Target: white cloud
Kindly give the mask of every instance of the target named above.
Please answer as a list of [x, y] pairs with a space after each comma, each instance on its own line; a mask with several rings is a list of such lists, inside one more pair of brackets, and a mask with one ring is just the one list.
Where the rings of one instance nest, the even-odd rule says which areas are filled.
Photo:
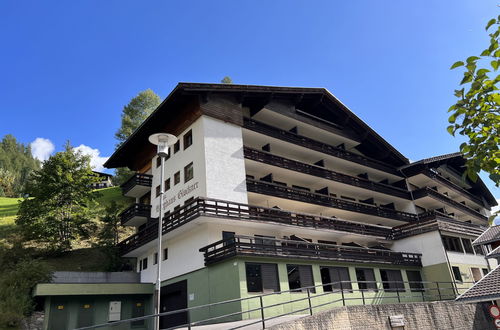
[[90, 164], [93, 170], [98, 171], [102, 171], [104, 168], [103, 164], [106, 162], [109, 157], [102, 157], [100, 156], [100, 152], [98, 149], [94, 149], [88, 146], [81, 144], [81, 145], [74, 148], [74, 150], [78, 151], [85, 155], [89, 155], [91, 158]]
[[44, 161], [48, 159], [55, 149], [55, 147], [53, 143], [48, 139], [38, 137], [30, 144], [31, 148], [32, 156], [37, 159], [41, 161]]

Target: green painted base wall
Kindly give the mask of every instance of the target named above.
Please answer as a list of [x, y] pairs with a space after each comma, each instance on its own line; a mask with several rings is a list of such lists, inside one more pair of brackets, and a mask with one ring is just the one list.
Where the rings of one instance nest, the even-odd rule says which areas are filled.
[[[139, 302], [144, 303], [145, 314], [149, 314], [153, 312], [151, 295], [106, 295], [100, 296], [86, 295], [84, 296], [50, 296], [45, 298], [45, 311], [44, 330], [64, 330], [77, 328], [78, 325], [79, 309], [82, 305], [87, 304], [91, 310], [93, 324], [99, 324], [108, 322], [109, 301], [121, 301], [121, 319], [132, 318], [132, 309], [133, 305]], [[136, 326], [132, 327], [131, 324], [124, 324], [112, 327], [100, 328], [101, 329], [117, 329], [121, 330], [130, 329], [139, 330], [151, 328], [150, 321], [146, 321], [144, 326]], [[59, 314], [58, 317], [67, 318], [65, 322], [66, 328], [61, 328], [58, 324], [57, 320], [53, 320], [54, 316], [53, 312], [57, 310], [64, 311], [63, 314]]]

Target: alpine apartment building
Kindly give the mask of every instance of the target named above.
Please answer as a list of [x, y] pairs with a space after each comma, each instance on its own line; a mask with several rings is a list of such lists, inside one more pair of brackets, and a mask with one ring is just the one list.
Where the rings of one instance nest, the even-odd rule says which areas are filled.
[[[473, 247], [471, 242], [487, 228], [491, 207], [497, 203], [480, 179], [476, 183], [463, 179], [464, 159], [457, 153], [430, 158], [412, 163], [325, 89], [186, 83], [180, 83], [157, 109], [105, 164], [107, 168], [128, 167], [138, 173], [122, 186], [125, 196], [135, 198], [135, 204], [122, 213], [122, 225], [135, 227], [137, 233], [120, 243], [122, 257], [135, 258], [142, 282], [154, 282], [157, 262], [161, 264], [163, 310], [172, 305], [182, 308], [267, 292], [280, 291], [339, 281], [359, 282], [368, 291], [379, 292], [374, 284], [361, 282], [381, 282], [386, 290], [414, 290], [409, 282], [471, 282], [480, 280], [490, 269], [481, 247]], [[160, 186], [160, 162], [147, 138], [158, 131], [177, 135], [180, 141], [171, 148], [165, 167], [164, 219], [162, 224], [164, 252], [155, 251], [157, 233]], [[291, 298], [281, 294], [275, 301]], [[332, 286], [323, 286], [323, 291], [333, 290]]]
[[[471, 243], [487, 228], [491, 207], [497, 203], [482, 181], [472, 182], [464, 178], [464, 159], [457, 153], [425, 159], [412, 163], [325, 89], [189, 83], [179, 83], [172, 92], [105, 164], [109, 168], [128, 167], [137, 173], [122, 186], [124, 195], [135, 199], [135, 203], [121, 214], [122, 225], [135, 227], [136, 233], [120, 243], [121, 256], [135, 260], [141, 283], [155, 283], [157, 262], [161, 264], [161, 277], [163, 281], [161, 312], [273, 292], [292, 290], [286, 293], [266, 297], [266, 305], [288, 301], [307, 294], [303, 287], [316, 286], [309, 294], [330, 292], [348, 297], [363, 294], [363, 302], [382, 303], [385, 294], [397, 292], [418, 292], [428, 282], [448, 282], [448, 290], [457, 290], [458, 284], [479, 281], [497, 261], [486, 262], [484, 249]], [[177, 135], [179, 141], [172, 147], [165, 163], [164, 184], [163, 251], [156, 251], [160, 196], [160, 162], [154, 146], [148, 142], [148, 136], [159, 131]], [[198, 311], [190, 316], [190, 321], [233, 312], [252, 310], [254, 302], [243, 301]], [[180, 314], [162, 321], [164, 326], [184, 323], [187, 315]], [[266, 309], [267, 316], [291, 308], [290, 304]], [[254, 317], [255, 312], [239, 315], [233, 319]]]

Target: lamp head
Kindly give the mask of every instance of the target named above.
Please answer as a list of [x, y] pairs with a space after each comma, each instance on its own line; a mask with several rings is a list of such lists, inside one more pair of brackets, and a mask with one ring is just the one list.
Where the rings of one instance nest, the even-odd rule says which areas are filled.
[[152, 134], [148, 139], [152, 144], [157, 145], [157, 152], [158, 156], [163, 157], [164, 157], [168, 156], [169, 148], [169, 146], [173, 145], [179, 140], [174, 135], [166, 133], [155, 133], [157, 134]]

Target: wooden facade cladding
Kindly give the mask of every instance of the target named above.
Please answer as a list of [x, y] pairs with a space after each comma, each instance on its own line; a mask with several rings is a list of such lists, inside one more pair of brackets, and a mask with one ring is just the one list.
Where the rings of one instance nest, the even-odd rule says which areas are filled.
[[243, 127], [250, 130], [297, 145], [342, 159], [360, 164], [372, 168], [380, 170], [393, 175], [401, 176], [401, 174], [394, 168], [389, 165], [375, 159], [350, 152], [341, 148], [332, 146], [327, 144], [292, 132], [283, 130], [245, 117]]
[[488, 218], [477, 211], [461, 203], [454, 200], [447, 196], [440, 193], [433, 189], [428, 187], [424, 187], [414, 191], [412, 193], [415, 200], [425, 197], [430, 197], [447, 205], [455, 208], [460, 210], [465, 213], [475, 218], [483, 221], [487, 224]]
[[371, 181], [366, 179], [341, 173], [326, 169], [318, 166], [307, 164], [297, 161], [274, 155], [270, 153], [247, 147], [244, 147], [244, 157], [248, 159], [291, 170], [315, 176], [329, 180], [346, 184], [398, 197], [411, 200], [411, 195], [409, 191], [390, 185]]
[[[229, 219], [234, 220], [263, 222], [268, 223], [283, 224], [306, 228], [312, 228], [337, 231], [377, 237], [383, 239], [390, 237], [392, 231], [388, 228], [347, 221], [335, 218], [318, 216], [282, 210], [226, 201], [198, 197], [174, 212], [165, 215], [162, 226], [162, 232], [165, 234], [201, 216]], [[119, 245], [121, 253], [125, 254], [157, 238], [157, 221], [151, 221], [145, 228], [121, 242]]]
[[241, 106], [236, 100], [231, 100], [230, 98], [214, 97], [208, 97], [208, 95], [206, 100], [201, 100], [200, 105], [200, 109], [202, 114], [227, 122], [231, 123], [238, 126], [243, 126], [243, 114]]
[[452, 182], [443, 177], [434, 171], [429, 169], [425, 169], [422, 173], [423, 174], [439, 183], [444, 185], [449, 188], [474, 202], [479, 205], [484, 206], [485, 206], [485, 203], [477, 197], [468, 191]]
[[298, 201], [308, 203], [354, 212], [407, 222], [417, 221], [419, 217], [415, 214], [404, 212], [382, 207], [360, 203], [332, 197], [323, 194], [315, 193], [299, 189], [247, 178], [247, 191], [255, 193]]
[[369, 263], [399, 265], [421, 267], [421, 254], [414, 253], [398, 252], [387, 250], [353, 247], [337, 245], [314, 243], [292, 240], [271, 239], [237, 235], [229, 239], [221, 240], [200, 249], [200, 252], [204, 252], [205, 265], [210, 265], [230, 258], [243, 256], [281, 258], [331, 261], [353, 263]]

